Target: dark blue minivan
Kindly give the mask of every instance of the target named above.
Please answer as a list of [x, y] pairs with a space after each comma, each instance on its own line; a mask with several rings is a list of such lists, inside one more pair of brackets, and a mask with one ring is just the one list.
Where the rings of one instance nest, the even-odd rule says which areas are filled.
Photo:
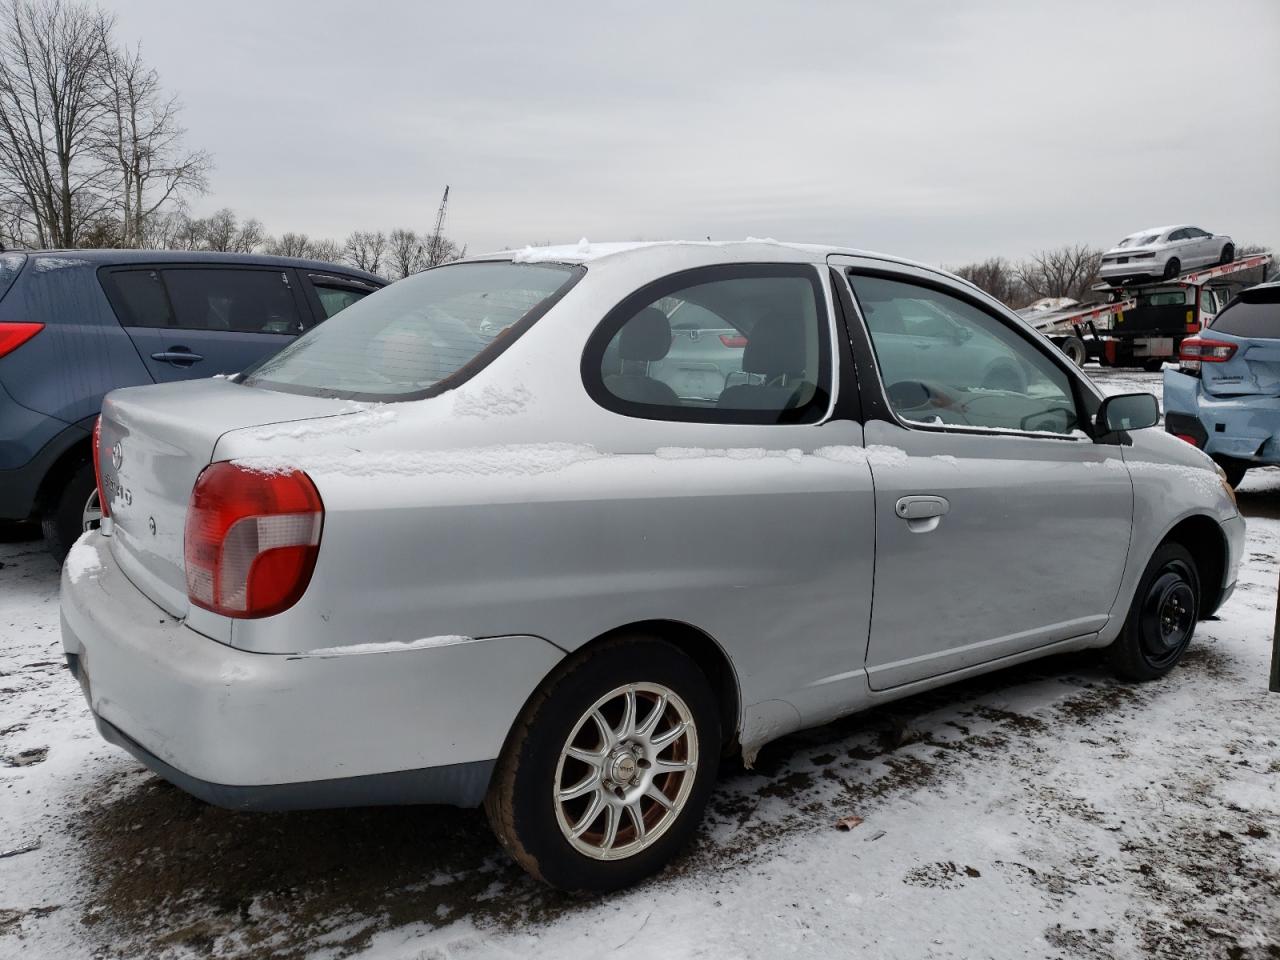
[[236, 373], [279, 349], [304, 331], [387, 283], [373, 274], [329, 263], [271, 256], [186, 252], [74, 250], [0, 253], [0, 521], [40, 519], [50, 551], [60, 560], [85, 527], [93, 523], [98, 509], [89, 440], [104, 393], [118, 387]]

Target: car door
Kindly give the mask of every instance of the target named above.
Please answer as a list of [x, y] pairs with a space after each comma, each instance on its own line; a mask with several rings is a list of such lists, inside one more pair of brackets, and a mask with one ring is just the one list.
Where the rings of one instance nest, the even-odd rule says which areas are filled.
[[[876, 526], [875, 584], [866, 665], [871, 688], [888, 689], [1054, 645], [1100, 631], [1111, 616], [1127, 554], [1132, 518], [1132, 486], [1118, 446], [1095, 442], [1084, 430], [1098, 399], [1054, 348], [981, 294], [927, 271], [864, 258], [834, 257], [830, 263], [839, 270], [862, 387], [864, 431], [874, 481]], [[865, 317], [897, 302], [926, 300], [969, 334], [953, 343], [954, 364], [948, 371], [916, 362], [910, 352], [887, 353]], [[1018, 373], [991, 381], [992, 369]]]
[[302, 331], [302, 303], [295, 290], [297, 282], [292, 271], [274, 267], [165, 265], [154, 267], [114, 270], [108, 275], [109, 296], [125, 308], [121, 319], [157, 383], [239, 372], [290, 342]]

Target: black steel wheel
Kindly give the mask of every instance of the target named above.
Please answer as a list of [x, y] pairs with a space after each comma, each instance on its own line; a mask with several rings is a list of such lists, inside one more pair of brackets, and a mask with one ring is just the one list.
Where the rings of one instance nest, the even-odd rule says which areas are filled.
[[1200, 579], [1194, 559], [1182, 544], [1164, 543], [1156, 550], [1140, 582], [1132, 603], [1123, 633], [1112, 648], [1112, 662], [1116, 673], [1124, 680], [1143, 681], [1155, 679], [1168, 673], [1184, 655], [1193, 637], [1200, 607]]

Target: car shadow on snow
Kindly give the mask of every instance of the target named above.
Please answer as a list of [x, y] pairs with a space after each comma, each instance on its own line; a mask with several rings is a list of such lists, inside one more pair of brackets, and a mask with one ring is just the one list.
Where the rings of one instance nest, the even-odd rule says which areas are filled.
[[[288, 813], [237, 813], [208, 806], [138, 768], [99, 781], [73, 820], [89, 885], [83, 921], [104, 948], [124, 957], [182, 948], [225, 956], [302, 957], [323, 946], [339, 957], [359, 949], [377, 932], [417, 923], [437, 926], [461, 919], [497, 930], [549, 921], [589, 906], [592, 901], [558, 894], [529, 879], [501, 852], [480, 811], [435, 807], [380, 808]], [[785, 738], [765, 748], [752, 770], [733, 760], [725, 765], [704, 826], [690, 849], [650, 885], [694, 874], [714, 883], [720, 875], [764, 855], [796, 832], [830, 828], [840, 816], [872, 814], [878, 805], [984, 763], [1061, 722], [1085, 724], [1140, 704], [1147, 694], [1110, 680], [1096, 653], [1056, 657], [962, 682]], [[1211, 650], [1191, 657], [1190, 664], [1213, 669]]]

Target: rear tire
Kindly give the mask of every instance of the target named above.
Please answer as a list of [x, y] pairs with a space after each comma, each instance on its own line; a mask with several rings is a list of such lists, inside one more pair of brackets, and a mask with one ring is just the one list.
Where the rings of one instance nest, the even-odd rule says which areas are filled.
[[697, 665], [672, 644], [647, 635], [613, 638], [569, 659], [548, 678], [522, 711], [504, 745], [484, 804], [489, 821], [501, 844], [526, 871], [551, 886], [568, 891], [603, 892], [629, 886], [662, 869], [693, 836], [713, 787], [721, 748], [719, 714], [710, 683]]
[[1225, 473], [1227, 482], [1234, 490], [1242, 482], [1248, 470], [1250, 465], [1246, 462], [1226, 457], [1213, 457], [1214, 461]]
[[1088, 359], [1086, 345], [1081, 338], [1074, 336], [1068, 336], [1062, 340], [1059, 346], [1063, 353], [1078, 367], [1083, 367]]
[[85, 530], [85, 515], [91, 498], [96, 498], [96, 480], [92, 464], [85, 462], [75, 468], [53, 500], [42, 518], [42, 529], [47, 548], [59, 563], [64, 560], [71, 547]]
[[1167, 280], [1176, 278], [1181, 271], [1181, 265], [1178, 258], [1174, 257], [1167, 261], [1163, 274], [1163, 279]]
[[1164, 676], [1179, 662], [1192, 640], [1199, 612], [1200, 586], [1199, 574], [1193, 557], [1182, 544], [1167, 542], [1157, 548], [1141, 578], [1121, 635], [1111, 648], [1111, 663], [1114, 671], [1121, 680], [1144, 682]]
[[1235, 258], [1235, 249], [1233, 244], [1229, 243], [1223, 247], [1219, 262], [1222, 265], [1230, 264]]

